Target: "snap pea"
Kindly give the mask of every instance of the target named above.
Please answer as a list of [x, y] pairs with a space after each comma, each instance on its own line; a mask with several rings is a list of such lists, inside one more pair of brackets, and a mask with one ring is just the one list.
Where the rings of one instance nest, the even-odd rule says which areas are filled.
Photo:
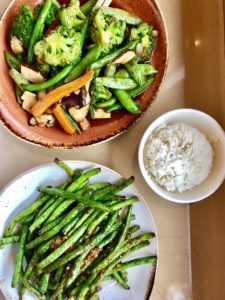
[[108, 15], [114, 17], [115, 17], [116, 20], [120, 20], [124, 21], [128, 24], [132, 25], [136, 25], [143, 21], [139, 18], [135, 16], [124, 10], [117, 8], [113, 8], [104, 6], [100, 8], [103, 14]]
[[111, 112], [120, 110], [124, 108], [124, 107], [120, 102], [119, 104], [118, 102], [110, 106], [105, 109], [106, 112]]
[[111, 98], [110, 100], [98, 102], [95, 104], [95, 107], [100, 108], [106, 108], [110, 107], [116, 103], [117, 101], [117, 99], [115, 98]]
[[113, 91], [117, 99], [118, 99], [125, 109], [131, 113], [136, 114], [141, 114], [141, 111], [137, 102], [133, 101], [133, 100], [126, 91], [122, 90], [118, 90], [114, 89]]
[[104, 57], [100, 59], [91, 65], [91, 68], [95, 69], [99, 69], [105, 66], [113, 60], [119, 55], [123, 53], [125, 51], [129, 49], [134, 49], [136, 47], [137, 41], [133, 41], [118, 49], [112, 53], [107, 55]]
[[28, 49], [28, 64], [32, 64], [34, 56], [34, 47], [36, 43], [40, 37], [43, 32], [44, 26], [45, 21], [48, 15], [52, 4], [52, 0], [46, 0], [44, 3], [43, 7], [41, 10], [33, 29], [33, 32], [31, 37], [30, 42]]
[[106, 87], [114, 89], [129, 90], [134, 88], [138, 85], [136, 83], [133, 79], [125, 78], [121, 78], [103, 77], [98, 77], [97, 79], [96, 77], [96, 82], [101, 84]]
[[4, 51], [4, 53], [5, 59], [10, 68], [17, 69], [15, 70], [20, 71], [21, 67], [21, 64], [19, 60], [9, 52], [8, 51]]
[[123, 68], [121, 69], [116, 73], [115, 77], [118, 78], [130, 78], [130, 74], [129, 73], [126, 69]]
[[140, 86], [144, 84], [145, 80], [145, 73], [144, 75], [140, 67], [136, 62], [137, 61], [133, 60], [125, 64], [125, 66], [127, 70], [131, 76], [135, 81], [139, 86], [140, 84]]
[[157, 73], [157, 71], [154, 67], [149, 64], [139, 64], [138, 66], [143, 74], [146, 75], [153, 75]]
[[115, 73], [116, 73], [117, 65], [115, 64], [110, 64], [112, 65], [107, 65], [104, 72], [104, 76], [107, 77], [114, 77]]
[[145, 82], [144, 84], [129, 91], [128, 92], [128, 93], [130, 97], [134, 97], [136, 96], [148, 88], [154, 80], [154, 78], [153, 77], [149, 77]]
[[19, 279], [22, 269], [24, 254], [25, 245], [28, 234], [28, 226], [24, 226], [22, 230], [22, 231], [19, 243], [19, 248], [17, 252], [16, 259], [15, 267], [13, 276], [11, 286], [14, 287], [18, 284]]
[[85, 57], [73, 68], [70, 73], [65, 79], [65, 83], [67, 83], [77, 78], [82, 75], [82, 73], [90, 67], [92, 63], [94, 63], [98, 59], [100, 55], [102, 50], [101, 46], [97, 45], [87, 53]]

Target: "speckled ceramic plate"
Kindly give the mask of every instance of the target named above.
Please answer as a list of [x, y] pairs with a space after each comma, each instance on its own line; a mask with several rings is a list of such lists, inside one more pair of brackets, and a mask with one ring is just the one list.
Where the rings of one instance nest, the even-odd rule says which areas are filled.
[[[46, 164], [30, 170], [29, 170], [16, 178], [3, 190], [0, 196], [0, 210], [1, 214], [0, 223], [0, 236], [2, 236], [5, 228], [12, 218], [22, 211], [32, 203], [38, 194], [37, 189], [41, 186], [45, 186], [50, 185], [55, 186], [66, 180], [65, 172], [59, 168], [54, 164]], [[149, 298], [153, 286], [156, 266], [148, 264], [132, 268], [128, 272], [128, 283], [131, 289], [127, 291], [121, 289], [119, 285], [108, 282], [104, 282], [100, 295], [100, 300], [144, 300]], [[0, 250], [0, 288], [7, 300], [18, 300], [17, 289], [11, 289], [11, 281], [13, 273], [13, 267], [17, 250], [17, 245], [10, 245]], [[155, 232], [154, 220], [143, 199], [133, 185], [123, 191], [122, 195], [136, 195], [141, 201], [136, 203], [133, 211], [136, 217], [135, 224], [139, 224], [141, 228], [138, 233], [145, 232]], [[106, 167], [93, 163], [81, 161], [69, 161], [68, 164], [73, 168], [82, 168], [87, 169], [95, 167], [100, 167], [102, 172], [91, 179], [91, 182], [107, 181], [115, 182], [121, 179], [121, 175]], [[149, 246], [142, 249], [129, 256], [128, 259], [157, 254], [157, 245], [155, 237]], [[28, 293], [23, 296], [23, 300], [31, 300], [36, 298]]]
[[[15, 135], [25, 141], [35, 144], [52, 148], [57, 147], [61, 147], [70, 148], [74, 147], [94, 144], [115, 137], [126, 130], [140, 118], [140, 115], [135, 115], [122, 111], [116, 112], [112, 114], [112, 118], [108, 120], [95, 120], [91, 121], [91, 129], [79, 135], [74, 136], [70, 136], [64, 133], [62, 129], [56, 126], [49, 128], [41, 128], [37, 126], [32, 127], [28, 125], [28, 113], [22, 109], [16, 100], [14, 90], [13, 83], [8, 74], [8, 67], [5, 62], [3, 51], [9, 49], [8, 40], [8, 35], [13, 18], [18, 11], [19, 6], [23, 4], [29, 4], [33, 5], [42, 1], [34, 0], [13, 0], [0, 21], [0, 64], [1, 68], [0, 77], [0, 115], [4, 125]], [[157, 46], [154, 51], [151, 62], [154, 67], [158, 70], [154, 81], [147, 91], [139, 97], [143, 114], [154, 100], [156, 96], [163, 79], [167, 62], [167, 42], [166, 33], [163, 20], [158, 6], [154, 0], [122, 0], [113, 0], [112, 5], [126, 10], [138, 16], [142, 19], [152, 24], [159, 32]]]

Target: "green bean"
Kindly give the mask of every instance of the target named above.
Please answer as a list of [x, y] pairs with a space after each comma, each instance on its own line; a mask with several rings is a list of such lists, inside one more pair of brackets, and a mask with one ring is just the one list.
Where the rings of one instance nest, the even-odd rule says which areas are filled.
[[128, 278], [127, 280], [127, 271], [118, 271], [118, 272], [125, 282], [127, 282]]
[[63, 227], [69, 223], [71, 219], [75, 217], [79, 212], [79, 208], [75, 207], [65, 216], [66, 217], [62, 219], [60, 223], [47, 232], [41, 236], [39, 236], [34, 239], [29, 243], [26, 245], [26, 249], [31, 249], [35, 247], [45, 241], [49, 239], [58, 233]]
[[39, 290], [39, 291], [41, 294], [45, 294], [47, 291], [49, 282], [50, 276], [51, 275], [47, 274], [44, 273], [41, 277], [40, 285]]
[[106, 108], [110, 107], [116, 103], [117, 101], [117, 99], [115, 98], [111, 98], [110, 100], [104, 101], [99, 102], [95, 104], [95, 107], [100, 108]]
[[101, 183], [97, 183], [89, 184], [86, 188], [87, 191], [91, 190], [94, 191], [101, 190], [110, 186], [112, 185], [108, 182], [99, 182]]
[[103, 248], [108, 244], [116, 237], [118, 233], [117, 231], [113, 231], [112, 233], [108, 234], [105, 238], [98, 246], [99, 248]]
[[65, 113], [69, 119], [73, 126], [77, 134], [80, 135], [81, 133], [81, 131], [79, 125], [77, 123], [65, 109], [64, 111]]
[[[31, 234], [35, 229], [39, 227], [42, 223], [44, 223], [55, 210], [60, 204], [64, 199], [62, 198], [57, 198], [52, 205], [45, 210], [41, 216], [36, 218], [32, 225], [31, 225], [29, 229]], [[61, 191], [63, 190], [58, 189]]]
[[57, 300], [64, 300], [63, 294], [61, 293], [60, 293], [57, 298]]
[[128, 230], [128, 234], [132, 234], [139, 230], [140, 228], [140, 226], [138, 225], [135, 225], [131, 226]]
[[129, 287], [122, 277], [119, 273], [115, 271], [114, 273], [113, 271], [113, 275], [116, 280], [119, 284], [120, 285], [125, 289], [127, 290], [131, 289]]
[[60, 267], [59, 267], [56, 272], [54, 278], [55, 281], [58, 282], [60, 281], [64, 272], [64, 266]]
[[35, 203], [30, 207], [25, 210], [20, 214], [13, 220], [11, 221], [9, 225], [5, 231], [4, 236], [6, 237], [11, 235], [15, 226], [26, 217], [31, 214], [35, 211], [49, 199], [49, 196], [43, 196], [41, 195]]
[[54, 221], [53, 221], [50, 223], [49, 223], [43, 227], [38, 231], [38, 234], [41, 235], [46, 233], [60, 223], [64, 218], [64, 216], [63, 216], [59, 218]]
[[96, 219], [89, 227], [87, 231], [88, 234], [91, 235], [92, 235], [95, 230], [100, 223], [105, 219], [108, 214], [107, 212], [104, 213], [100, 212], [99, 213]]
[[20, 71], [21, 67], [21, 64], [19, 60], [9, 52], [8, 51], [4, 51], [4, 53], [5, 59], [10, 68], [17, 69], [15, 70]]
[[98, 77], [97, 79], [96, 77], [96, 82], [103, 85], [104, 86], [108, 88], [123, 90], [129, 90], [134, 88], [138, 85], [136, 83], [133, 79], [125, 78], [121, 78], [103, 77]]
[[110, 106], [105, 109], [106, 112], [112, 112], [120, 110], [124, 108], [124, 106], [117, 102], [117, 103], [114, 104]]
[[45, 296], [42, 296], [37, 289], [30, 284], [24, 277], [23, 279], [23, 284], [26, 289], [33, 294], [39, 299], [41, 300], [45, 300]]
[[0, 239], [0, 248], [3, 248], [1, 247], [12, 243], [17, 242], [20, 240], [20, 235], [13, 235], [11, 236], [10, 236]]
[[55, 158], [54, 162], [55, 162], [57, 166], [58, 166], [64, 170], [66, 171], [66, 173], [70, 176], [68, 177], [73, 177], [74, 175], [74, 170], [71, 168], [65, 163], [59, 159], [57, 158]]
[[93, 107], [92, 103], [89, 104], [89, 109], [88, 116], [92, 119], [96, 118], [95, 117], [95, 113], [94, 106]]
[[149, 77], [145, 82], [144, 84], [138, 87], [133, 89], [133, 90], [128, 91], [128, 93], [130, 97], [134, 97], [136, 96], [147, 89], [151, 84], [154, 80], [154, 78], [153, 77]]
[[93, 69], [97, 69], [101, 68], [105, 66], [112, 61], [118, 56], [124, 52], [129, 49], [134, 49], [136, 47], [137, 41], [133, 41], [129, 43], [121, 48], [118, 49], [112, 53], [107, 55], [91, 65], [91, 66]]
[[65, 241], [56, 249], [49, 255], [38, 264], [38, 267], [41, 269], [45, 268], [47, 266], [57, 259], [59, 257], [73, 245], [84, 233], [90, 224], [95, 218], [96, 216], [96, 212], [94, 212], [79, 228], [75, 231], [71, 237]]
[[120, 210], [120, 209], [129, 205], [131, 205], [139, 201], [140, 200], [136, 197], [132, 197], [124, 201], [119, 202], [109, 206], [110, 210], [111, 211]]
[[36, 252], [38, 251], [35, 251], [32, 256], [30, 261], [27, 265], [25, 271], [24, 278], [28, 278], [31, 274], [32, 273], [35, 262], [37, 261], [40, 255]]
[[83, 210], [81, 210], [78, 214], [77, 216], [76, 216], [68, 223], [67, 224], [62, 230], [62, 233], [65, 235], [67, 235], [76, 225], [82, 216], [83, 214]]
[[98, 0], [90, 0], [86, 2], [80, 7], [81, 12], [85, 15], [88, 15], [91, 11], [92, 9], [95, 5], [97, 1]]
[[111, 65], [107, 65], [104, 72], [104, 77], [114, 77], [115, 73], [116, 73], [117, 65], [118, 64], [109, 64]]
[[71, 201], [82, 203], [83, 206], [87, 207], [91, 207], [101, 209], [101, 210], [109, 212], [109, 209], [102, 204], [98, 202], [91, 200], [88, 199], [84, 197], [76, 197], [73, 193], [65, 191], [62, 191], [58, 189], [50, 188], [40, 188], [40, 191], [49, 195], [57, 195], [64, 198], [69, 199], [71, 199]]
[[137, 266], [144, 264], [153, 263], [157, 261], [157, 257], [155, 256], [149, 256], [147, 257], [139, 258], [132, 260], [121, 263], [118, 264], [115, 268], [116, 271], [124, 271], [128, 269], [129, 268]]
[[35, 216], [34, 212], [33, 214], [29, 215], [23, 219], [23, 224], [29, 224], [34, 220]]
[[127, 213], [125, 219], [125, 223], [121, 234], [114, 249], [114, 251], [115, 251], [119, 250], [121, 246], [122, 246], [124, 242], [130, 226], [131, 220], [132, 211], [132, 207], [130, 206], [127, 211]]
[[99, 168], [95, 168], [90, 170], [89, 170], [84, 173], [75, 181], [71, 184], [69, 188], [67, 188], [67, 191], [72, 192], [78, 191], [77, 190], [80, 186], [80, 185], [91, 177], [96, 175], [101, 172], [101, 169]]
[[114, 89], [113, 91], [117, 99], [118, 99], [125, 109], [131, 113], [136, 114], [140, 114], [141, 112], [140, 107], [139, 109], [139, 104], [132, 99], [126, 91], [117, 89]]
[[13, 276], [11, 285], [14, 287], [18, 284], [19, 278], [22, 270], [22, 266], [23, 262], [24, 254], [25, 245], [28, 234], [28, 227], [26, 226], [24, 226], [22, 230], [22, 231], [19, 243], [19, 248], [17, 252], [16, 259], [15, 267]]
[[78, 63], [66, 78], [65, 81], [65, 83], [67, 83], [77, 78], [82, 75], [82, 73], [90, 67], [92, 63], [96, 62], [101, 54], [102, 48], [100, 45], [97, 45], [87, 53], [85, 57]]
[[93, 209], [89, 209], [83, 213], [80, 217], [80, 218], [76, 224], [74, 226], [68, 233], [68, 234], [66, 235], [71, 236], [75, 230], [85, 222], [94, 211]]
[[[51, 222], [59, 217], [61, 217], [62, 213], [66, 211], [73, 203], [74, 205], [74, 201], [70, 199], [68, 200], [66, 200], [59, 204], [58, 206], [51, 215], [48, 219], [45, 224], [47, 225], [51, 223]], [[77, 209], [75, 207], [76, 212], [78, 213]]]
[[44, 3], [43, 7], [40, 12], [36, 22], [34, 26], [33, 32], [31, 37], [29, 46], [28, 51], [28, 64], [32, 64], [34, 55], [34, 47], [36, 43], [40, 37], [43, 32], [44, 26], [45, 21], [47, 17], [52, 4], [52, 0], [46, 0]]

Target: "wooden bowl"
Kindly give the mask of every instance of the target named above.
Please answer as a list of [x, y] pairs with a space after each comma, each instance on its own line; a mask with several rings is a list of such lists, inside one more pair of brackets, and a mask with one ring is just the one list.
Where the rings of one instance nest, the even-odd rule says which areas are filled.
[[[63, 132], [61, 128], [57, 126], [50, 128], [41, 128], [37, 126], [31, 126], [27, 123], [30, 117], [27, 112], [23, 110], [16, 100], [13, 83], [9, 75], [9, 69], [5, 61], [3, 51], [9, 49], [8, 36], [13, 18], [17, 13], [20, 6], [24, 4], [28, 4], [32, 6], [41, 1], [33, 0], [13, 0], [5, 12], [0, 22], [0, 64], [1, 68], [0, 77], [0, 113], [1, 119], [6, 127], [16, 136], [26, 141], [36, 145], [52, 148], [70, 148], [94, 144], [115, 137], [123, 132], [136, 122], [140, 117], [140, 115], [135, 115], [122, 111], [117, 112], [112, 114], [112, 118], [108, 120], [95, 120], [91, 121], [91, 127], [89, 131], [84, 132], [80, 135], [70, 136]], [[114, 0], [112, 3], [113, 6], [124, 9], [138, 16], [143, 20], [151, 24], [158, 30], [159, 34], [156, 48], [153, 53], [151, 63], [158, 71], [152, 84], [139, 98], [141, 105], [142, 114], [148, 109], [156, 97], [164, 76], [167, 64], [167, 39], [165, 27], [159, 8], [154, 0], [144, 0], [140, 1], [130, 0]]]

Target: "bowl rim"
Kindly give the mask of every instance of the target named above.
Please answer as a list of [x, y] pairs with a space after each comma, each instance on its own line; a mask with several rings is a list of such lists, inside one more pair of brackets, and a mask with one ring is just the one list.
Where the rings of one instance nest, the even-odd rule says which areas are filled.
[[[219, 179], [211, 191], [209, 191], [204, 194], [195, 197], [191, 200], [181, 200], [175, 199], [172, 192], [168, 192], [162, 188], [153, 181], [148, 174], [146, 169], [144, 165], [143, 154], [144, 148], [147, 140], [149, 136], [154, 129], [159, 126], [159, 123], [163, 123], [163, 119], [180, 113], [184, 113], [188, 114], [197, 115], [214, 124], [217, 128], [220, 136], [223, 137], [222, 141], [222, 145], [225, 150], [225, 132], [221, 126], [213, 117], [206, 113], [202, 111], [196, 109], [188, 108], [182, 108], [178, 109], [172, 110], [161, 115], [152, 122], [146, 129], [144, 133], [141, 138], [138, 149], [138, 164], [143, 178], [150, 189], [164, 199], [173, 202], [181, 204], [186, 204], [195, 203], [203, 200], [207, 198], [217, 191], [217, 190], [221, 185], [225, 179], [225, 170], [222, 172], [221, 170], [221, 175]], [[181, 194], [180, 194], [182, 199], [182, 192]], [[185, 124], [185, 119], [184, 122]]]
[[[159, 13], [162, 20], [162, 27], [165, 34], [165, 42], [164, 40], [165, 48], [165, 59], [164, 68], [160, 82], [157, 90], [154, 94], [151, 102], [145, 110], [132, 122], [120, 129], [120, 132], [112, 133], [104, 138], [94, 140], [78, 145], [72, 142], [68, 144], [59, 143], [55, 144], [39, 140], [31, 139], [22, 135], [14, 130], [4, 117], [0, 109], [0, 122], [6, 130], [8, 132], [19, 140], [31, 145], [51, 149], [76, 149], [90, 147], [108, 142], [123, 134], [136, 125], [137, 122], [142, 119], [145, 114], [150, 108], [152, 104], [156, 99], [161, 89], [162, 85], [165, 80], [167, 74], [169, 57], [169, 41], [168, 32], [164, 15], [160, 6], [157, 0], [150, 0], [154, 5]], [[20, 0], [11, 0], [11, 1], [4, 11], [0, 18], [0, 26], [4, 21], [4, 19], [8, 12], [14, 4], [14, 2]], [[144, 0], [147, 1], [149, 0]], [[1, 98], [0, 101], [1, 103]]]

